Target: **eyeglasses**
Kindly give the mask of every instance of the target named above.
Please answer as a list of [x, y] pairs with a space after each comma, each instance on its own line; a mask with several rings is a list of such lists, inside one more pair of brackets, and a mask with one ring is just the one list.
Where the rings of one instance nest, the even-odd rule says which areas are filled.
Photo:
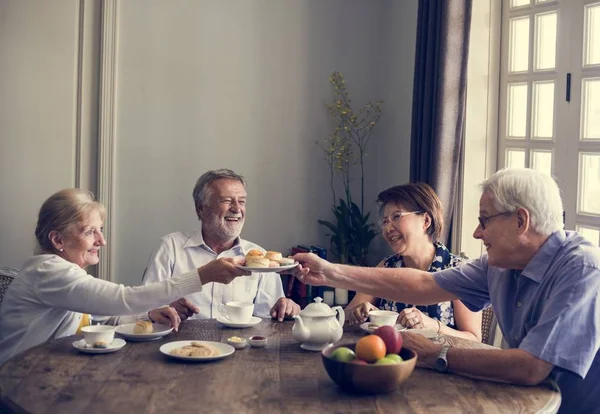
[[379, 219], [378, 224], [381, 229], [383, 229], [390, 223], [395, 224], [399, 222], [401, 218], [407, 215], [414, 214], [421, 214], [425, 212], [423, 211], [402, 212], [398, 211], [393, 213], [388, 217], [383, 217]]
[[486, 230], [486, 226], [491, 219], [502, 215], [509, 215], [513, 213], [511, 212], [500, 212], [502, 213], [497, 213], [497, 214], [485, 217], [478, 217], [479, 225], [481, 226], [482, 230]]

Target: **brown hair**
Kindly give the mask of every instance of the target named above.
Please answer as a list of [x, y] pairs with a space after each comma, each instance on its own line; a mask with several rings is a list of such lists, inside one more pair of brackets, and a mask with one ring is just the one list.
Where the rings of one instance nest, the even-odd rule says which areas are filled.
[[66, 232], [71, 230], [70, 227], [83, 223], [86, 218], [94, 211], [98, 211], [103, 221], [106, 215], [105, 207], [95, 199], [93, 193], [86, 190], [75, 188], [70, 188], [59, 191], [48, 198], [42, 205], [39, 212], [35, 233], [37, 241], [36, 254], [53, 253], [57, 253], [50, 240], [49, 236], [52, 231]]
[[437, 242], [441, 234], [444, 225], [443, 214], [443, 208], [440, 199], [431, 187], [427, 183], [420, 182], [418, 183], [409, 183], [402, 185], [392, 187], [380, 192], [377, 198], [377, 203], [380, 204], [379, 212], [381, 216], [386, 205], [390, 203], [400, 204], [409, 211], [421, 211], [427, 213], [430, 217], [432, 222], [427, 231], [433, 243]]

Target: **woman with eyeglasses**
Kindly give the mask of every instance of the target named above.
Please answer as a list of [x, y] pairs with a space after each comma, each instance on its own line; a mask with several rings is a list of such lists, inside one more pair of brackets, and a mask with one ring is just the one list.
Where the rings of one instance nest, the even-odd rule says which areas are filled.
[[[430, 186], [424, 183], [410, 183], [387, 189], [380, 193], [377, 200], [381, 217], [379, 223], [382, 235], [394, 253], [380, 262], [377, 267], [408, 267], [434, 272], [459, 265], [462, 259], [450, 253], [446, 247], [438, 240], [443, 227], [443, 209], [439, 198]], [[481, 341], [481, 314], [472, 312], [459, 300], [424, 306], [416, 306], [373, 297], [358, 292], [346, 308], [346, 317], [350, 324], [363, 323], [368, 317], [370, 311], [379, 309], [399, 312], [398, 323], [410, 329], [428, 328], [440, 333]]]

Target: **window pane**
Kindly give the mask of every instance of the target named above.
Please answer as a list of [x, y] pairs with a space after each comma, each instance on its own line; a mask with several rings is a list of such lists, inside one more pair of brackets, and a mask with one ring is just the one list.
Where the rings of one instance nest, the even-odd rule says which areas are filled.
[[581, 153], [580, 158], [579, 172], [578, 203], [579, 211], [592, 214], [600, 214], [600, 191], [597, 190], [600, 188], [600, 154]]
[[552, 139], [553, 137], [554, 100], [554, 81], [547, 82], [533, 82], [533, 99], [532, 104], [533, 108], [532, 131], [532, 139]]
[[528, 70], [529, 52], [529, 16], [510, 19], [509, 42], [509, 72], [525, 72]]
[[512, 8], [525, 6], [530, 4], [530, 0], [511, 0], [511, 5], [510, 7]]
[[576, 227], [576, 231], [584, 237], [586, 238], [593, 243], [598, 246], [600, 245], [600, 230], [599, 230], [595, 228], [586, 227], [577, 225]]
[[536, 170], [549, 175], [552, 175], [552, 151], [532, 150], [531, 155], [531, 167]]
[[581, 139], [600, 139], [600, 78], [589, 78], [587, 79], [583, 79], [582, 90], [581, 123]]
[[535, 70], [546, 70], [555, 68], [556, 48], [557, 24], [557, 11], [541, 14], [537, 14], [535, 20]]
[[507, 149], [506, 154], [506, 167], [521, 167], [521, 168], [525, 167], [525, 150], [519, 149]]
[[587, 66], [600, 64], [600, 3], [585, 6], [585, 22], [584, 43], [585, 47], [584, 52], [584, 65]]
[[527, 97], [528, 85], [525, 83], [520, 83], [518, 84], [508, 84], [507, 105], [507, 133], [508, 137], [517, 138], [526, 138], [527, 112]]

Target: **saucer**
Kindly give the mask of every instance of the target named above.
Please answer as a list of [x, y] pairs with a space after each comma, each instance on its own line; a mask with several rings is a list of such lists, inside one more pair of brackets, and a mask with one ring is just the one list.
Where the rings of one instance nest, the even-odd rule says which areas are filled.
[[[368, 327], [371, 323], [372, 322], [366, 322], [360, 325], [360, 327], [361, 329], [370, 334], [371, 334], [378, 328], [373, 329]], [[407, 331], [407, 328], [400, 324], [396, 324], [394, 327], [399, 331]]]
[[[169, 357], [176, 359], [190, 361], [210, 361], [224, 358], [234, 353], [235, 351], [234, 347], [225, 343], [209, 341], [199, 341], [186, 340], [182, 341], [177, 341], [166, 343], [159, 348], [160, 352]], [[210, 346], [219, 350], [221, 354], [210, 356], [191, 356], [175, 355], [171, 354], [171, 351], [177, 348], [181, 348], [192, 344], [192, 342], [199, 343]]]
[[218, 318], [217, 316], [217, 321], [227, 327], [232, 328], [246, 328], [254, 326], [261, 322], [262, 320], [261, 318], [254, 316], [252, 316], [250, 320], [248, 322], [242, 323], [235, 323], [230, 321], [224, 317], [223, 316], [219, 316]]
[[172, 332], [172, 327], [166, 325], [155, 323], [152, 324], [153, 328], [153, 333], [139, 334], [134, 333], [135, 323], [126, 324], [120, 325], [116, 327], [116, 333], [125, 338], [129, 340], [136, 341], [150, 341], [159, 339], [168, 334]]
[[73, 346], [81, 352], [85, 353], [94, 354], [100, 354], [116, 352], [122, 348], [126, 345], [126, 341], [120, 338], [114, 338], [112, 342], [109, 344], [108, 348], [98, 348], [88, 347], [84, 339], [73, 342]]

